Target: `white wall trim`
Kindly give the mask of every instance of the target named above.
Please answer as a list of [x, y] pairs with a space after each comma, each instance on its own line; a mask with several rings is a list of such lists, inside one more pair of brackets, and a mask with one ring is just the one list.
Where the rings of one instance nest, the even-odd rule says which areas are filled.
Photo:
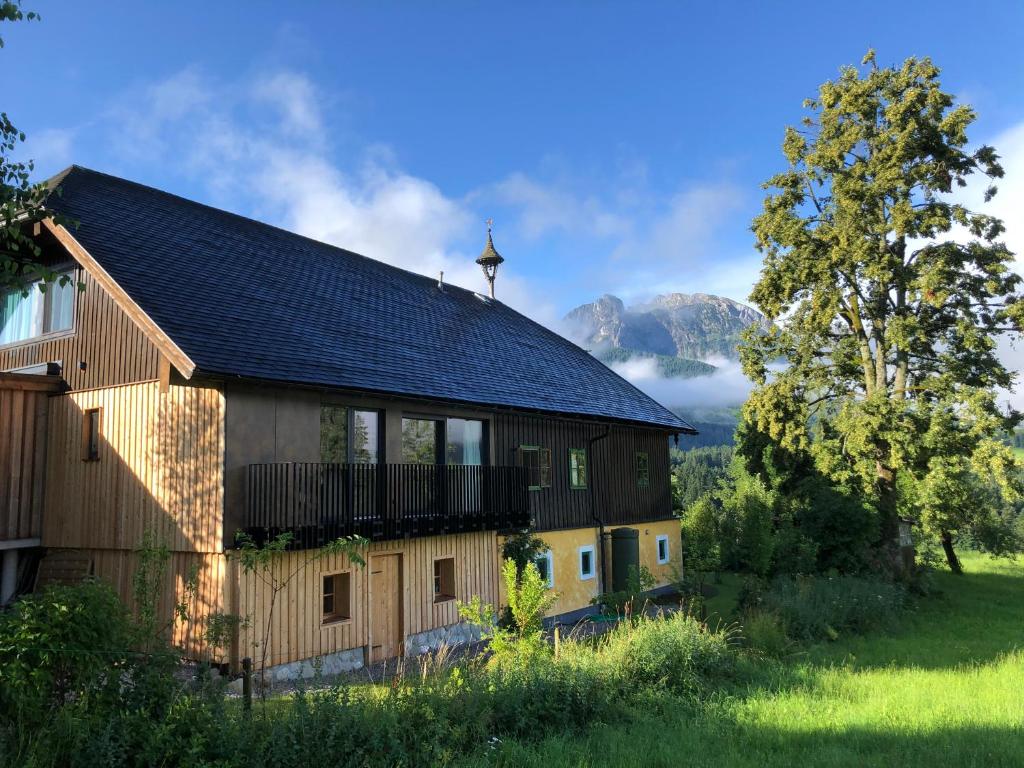
[[[656, 536], [656, 555], [658, 564], [666, 564], [670, 562], [671, 554], [668, 535], [661, 534]], [[662, 560], [661, 553], [661, 548], [660, 544], [663, 540], [665, 543], [665, 558]]]
[[[583, 545], [578, 547], [578, 568], [580, 580], [590, 580], [595, 578], [596, 574], [596, 566], [595, 545]], [[585, 574], [583, 570], [583, 555], [586, 551], [590, 553], [590, 574]]]

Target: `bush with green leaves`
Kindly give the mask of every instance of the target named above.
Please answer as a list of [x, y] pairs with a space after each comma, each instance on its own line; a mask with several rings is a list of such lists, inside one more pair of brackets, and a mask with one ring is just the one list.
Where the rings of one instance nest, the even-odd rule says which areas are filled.
[[812, 641], [837, 638], [843, 632], [863, 633], [870, 630], [894, 626], [907, 603], [907, 593], [902, 586], [883, 579], [836, 575], [830, 576], [781, 577], [774, 580], [763, 590], [749, 590], [744, 597], [746, 611], [774, 614], [781, 621], [787, 636], [796, 641]]
[[49, 707], [72, 698], [115, 695], [121, 670], [131, 663], [132, 648], [137, 636], [126, 609], [112, 588], [104, 582], [88, 581], [79, 586], [49, 586], [39, 594], [28, 595], [17, 601], [9, 611], [0, 614], [0, 710], [4, 715], [34, 718]]
[[645, 566], [629, 565], [628, 570], [625, 589], [612, 591], [599, 595], [591, 600], [592, 604], [600, 606], [606, 614], [620, 617], [633, 615], [639, 599], [644, 598], [655, 586], [657, 582], [650, 570]]

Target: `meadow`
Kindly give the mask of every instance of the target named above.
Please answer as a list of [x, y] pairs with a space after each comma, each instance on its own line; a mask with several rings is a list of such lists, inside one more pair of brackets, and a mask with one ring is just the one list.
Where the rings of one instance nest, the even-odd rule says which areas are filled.
[[[535, 766], [706, 766], [748, 768], [801, 765], [834, 767], [887, 766], [940, 768], [944, 766], [1024, 766], [1024, 564], [968, 554], [962, 578], [943, 572], [934, 575], [935, 593], [916, 602], [896, 631], [854, 635], [800, 649], [779, 661], [760, 661], [742, 688], [720, 693], [701, 703], [654, 707], [658, 712], [635, 714], [626, 721], [598, 725], [575, 737], [556, 737], [529, 744], [507, 742], [474, 756], [464, 765]], [[728, 580], [710, 609], [727, 615], [737, 592]]]

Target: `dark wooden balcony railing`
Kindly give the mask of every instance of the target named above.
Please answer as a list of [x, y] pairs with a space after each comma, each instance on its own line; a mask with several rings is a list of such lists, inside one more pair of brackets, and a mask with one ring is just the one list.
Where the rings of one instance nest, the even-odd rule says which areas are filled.
[[259, 544], [287, 531], [293, 534], [292, 548], [314, 548], [342, 536], [359, 535], [376, 541], [485, 530], [522, 529], [530, 524], [526, 470], [518, 467], [398, 464], [273, 463], [248, 465], [247, 508], [244, 530]]

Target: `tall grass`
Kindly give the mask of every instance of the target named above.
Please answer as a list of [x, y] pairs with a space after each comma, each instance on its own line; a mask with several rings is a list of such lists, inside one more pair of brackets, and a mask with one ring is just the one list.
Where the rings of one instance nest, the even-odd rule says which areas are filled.
[[1024, 571], [1024, 565], [975, 556], [964, 557], [967, 576], [936, 575], [937, 595], [924, 599], [893, 630], [859, 635], [845, 633], [839, 639], [809, 646], [783, 663], [757, 662], [754, 679], [697, 707], [682, 706], [653, 714], [640, 711], [626, 722], [598, 725], [578, 737], [553, 737], [539, 743], [505, 742], [500, 749], [479, 753], [459, 765], [534, 766], [538, 768], [637, 765], [730, 768], [782, 768], [796, 765], [851, 768], [894, 765], [903, 768], [1019, 767], [1024, 765]]

